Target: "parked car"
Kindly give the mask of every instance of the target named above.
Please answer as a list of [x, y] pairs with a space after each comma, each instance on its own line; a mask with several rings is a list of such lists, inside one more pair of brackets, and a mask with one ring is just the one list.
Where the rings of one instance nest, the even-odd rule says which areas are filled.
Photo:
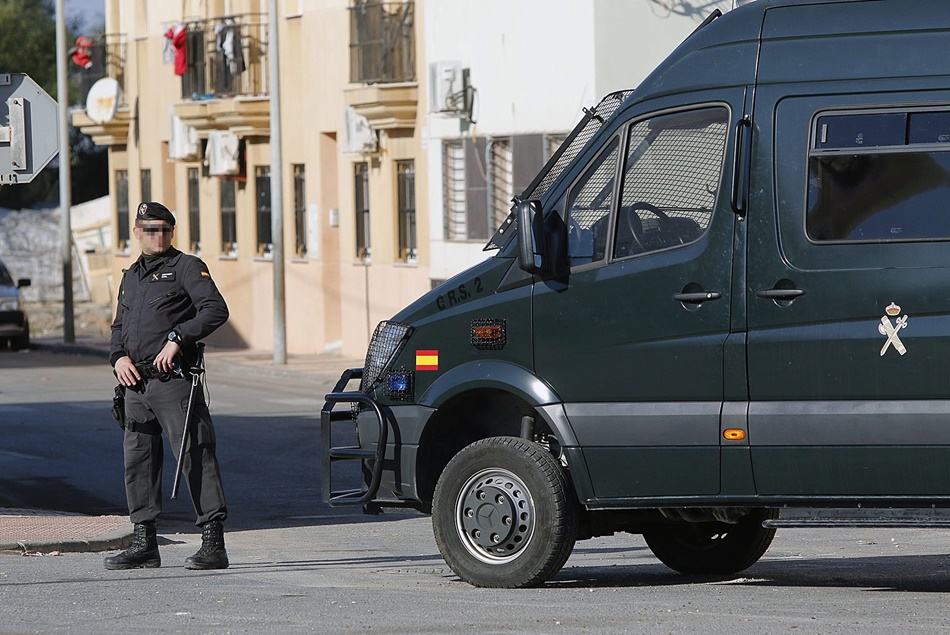
[[19, 289], [30, 285], [32, 281], [28, 278], [21, 278], [15, 282], [11, 275], [4, 265], [0, 261], [0, 341], [9, 340], [11, 348], [18, 350], [28, 348], [30, 335], [28, 315], [25, 309], [22, 296]]

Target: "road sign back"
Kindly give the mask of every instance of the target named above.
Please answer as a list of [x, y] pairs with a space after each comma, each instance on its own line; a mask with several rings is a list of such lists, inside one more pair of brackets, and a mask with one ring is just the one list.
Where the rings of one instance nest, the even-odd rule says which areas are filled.
[[27, 75], [20, 73], [0, 73], [0, 185], [23, 183], [29, 183], [52, 159], [59, 151], [58, 122], [58, 104]]

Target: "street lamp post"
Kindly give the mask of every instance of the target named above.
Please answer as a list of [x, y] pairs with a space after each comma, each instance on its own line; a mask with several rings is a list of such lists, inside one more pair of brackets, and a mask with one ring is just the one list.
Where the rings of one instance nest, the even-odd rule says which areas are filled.
[[285, 287], [283, 234], [281, 121], [279, 63], [278, 21], [277, 0], [270, 0], [268, 15], [268, 56], [270, 83], [271, 204], [272, 219], [274, 308], [274, 342], [273, 361], [275, 365], [285, 365], [287, 361]]
[[75, 342], [73, 303], [72, 268], [71, 196], [70, 151], [68, 117], [68, 95], [66, 61], [67, 57], [65, 26], [64, 0], [56, 0], [57, 99], [59, 106], [59, 186], [61, 217], [63, 292], [63, 315], [64, 319], [63, 334], [64, 343], [71, 343]]

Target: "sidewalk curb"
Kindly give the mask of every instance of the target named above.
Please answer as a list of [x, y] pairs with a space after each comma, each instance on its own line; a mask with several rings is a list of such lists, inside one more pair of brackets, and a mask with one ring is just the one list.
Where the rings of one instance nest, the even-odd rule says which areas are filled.
[[31, 552], [49, 553], [54, 551], [75, 553], [108, 551], [125, 548], [131, 544], [133, 535], [133, 525], [129, 522], [127, 525], [101, 535], [86, 539], [29, 540], [0, 543], [0, 552], [18, 552], [22, 553]]

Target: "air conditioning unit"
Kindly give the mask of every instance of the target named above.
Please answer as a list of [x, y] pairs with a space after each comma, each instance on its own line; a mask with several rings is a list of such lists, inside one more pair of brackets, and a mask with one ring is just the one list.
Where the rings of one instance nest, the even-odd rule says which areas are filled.
[[365, 154], [377, 152], [379, 147], [377, 132], [371, 128], [366, 117], [358, 114], [352, 106], [344, 105], [343, 152]]
[[450, 61], [440, 61], [429, 63], [429, 103], [428, 112], [433, 113], [457, 113], [461, 111], [461, 106], [458, 102], [458, 94], [464, 94], [463, 71], [460, 62]]

